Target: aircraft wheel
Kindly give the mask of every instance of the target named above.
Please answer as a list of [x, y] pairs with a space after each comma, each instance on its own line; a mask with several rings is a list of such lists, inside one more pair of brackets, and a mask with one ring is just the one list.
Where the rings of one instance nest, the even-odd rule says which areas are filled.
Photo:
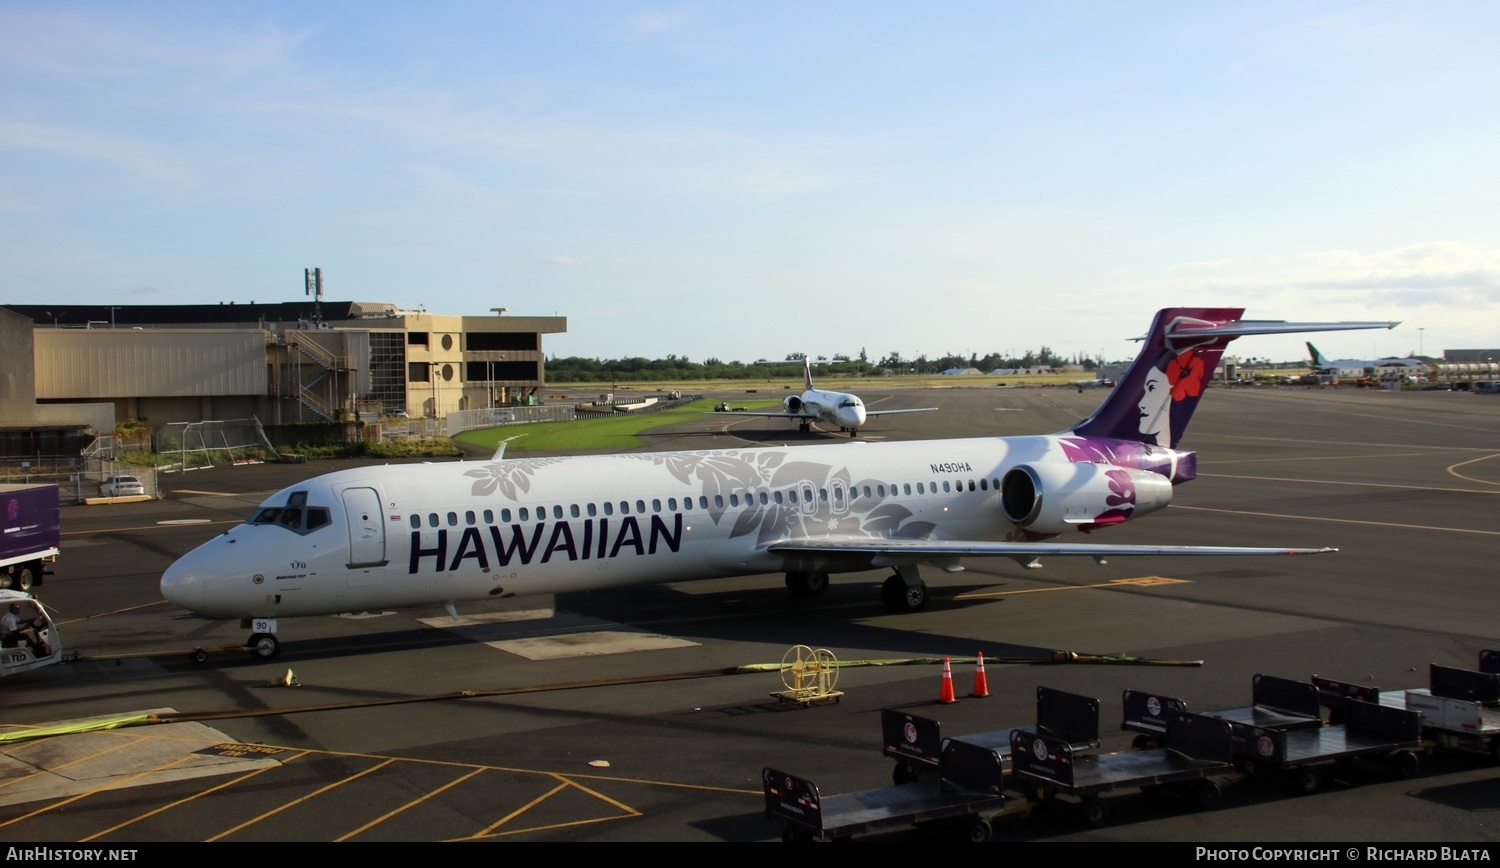
[[20, 590], [25, 591], [30, 591], [38, 581], [38, 567], [31, 565], [27, 565], [19, 568], [16, 573], [15, 582], [15, 587]]
[[191, 657], [194, 663], [201, 664], [206, 662], [208, 658], [207, 652], [203, 648], [198, 648], [192, 653]]
[[1304, 794], [1311, 794], [1317, 792], [1322, 785], [1322, 775], [1317, 768], [1307, 768], [1298, 771], [1295, 780], [1298, 790]]
[[6, 589], [10, 589], [12, 584], [12, 578], [8, 573], [0, 572], [0, 590]]
[[898, 576], [892, 576], [882, 585], [882, 598], [887, 608], [893, 611], [907, 613], [920, 611], [925, 607], [927, 600], [927, 586], [922, 582], [909, 586]]
[[980, 818], [975, 818], [967, 824], [964, 831], [966, 841], [973, 843], [987, 843], [993, 839], [993, 827], [987, 820]]
[[786, 585], [793, 594], [800, 596], [820, 596], [825, 593], [829, 585], [828, 573], [814, 572], [809, 573], [799, 572], [791, 572], [786, 574]]
[[276, 655], [279, 650], [279, 643], [275, 636], [270, 634], [253, 634], [247, 644], [250, 649], [251, 656], [260, 659], [267, 659]]

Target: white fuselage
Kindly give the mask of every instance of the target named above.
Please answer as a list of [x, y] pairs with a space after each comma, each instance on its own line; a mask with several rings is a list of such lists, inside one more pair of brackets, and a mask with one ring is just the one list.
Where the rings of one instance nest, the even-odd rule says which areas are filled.
[[808, 446], [376, 466], [333, 472], [287, 489], [268, 499], [252, 519], [203, 544], [170, 567], [160, 583], [166, 599], [191, 610], [223, 617], [295, 616], [796, 570], [835, 572], [872, 568], [869, 556], [788, 556], [766, 551], [775, 542], [831, 538], [998, 540], [1011, 538], [1017, 529], [1001, 513], [999, 480], [1020, 462], [1065, 461], [1056, 436], [1035, 436], [886, 443], [846, 443]]
[[801, 412], [815, 416], [817, 421], [838, 427], [843, 430], [856, 430], [865, 424], [867, 420], [866, 410], [862, 401], [856, 396], [846, 393], [809, 389], [800, 394]]

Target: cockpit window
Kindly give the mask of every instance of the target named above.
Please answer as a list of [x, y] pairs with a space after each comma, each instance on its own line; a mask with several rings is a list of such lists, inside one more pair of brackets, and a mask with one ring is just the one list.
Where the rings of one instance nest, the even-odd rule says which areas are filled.
[[252, 525], [272, 525], [289, 530], [300, 535], [305, 535], [331, 523], [331, 511], [325, 507], [307, 507], [308, 492], [303, 491], [289, 493], [286, 506], [272, 506], [260, 507], [246, 522]]

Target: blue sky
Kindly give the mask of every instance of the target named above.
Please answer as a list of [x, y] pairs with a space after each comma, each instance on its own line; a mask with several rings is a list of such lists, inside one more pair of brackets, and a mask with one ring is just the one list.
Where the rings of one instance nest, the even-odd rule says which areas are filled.
[[[1037, 349], [1125, 358], [1156, 308], [1175, 304], [1245, 306], [1248, 318], [1403, 320], [1397, 330], [1314, 337], [1326, 354], [1342, 358], [1500, 344], [1500, 3], [736, 3], [79, 3], [8, 0], [0, 12], [0, 301], [153, 304], [303, 300], [302, 268], [323, 267], [330, 299], [384, 301], [437, 313], [567, 315], [571, 328], [545, 345], [555, 355], [754, 359], [802, 352], [918, 356]], [[1299, 337], [1237, 343], [1243, 355], [1299, 358]]]

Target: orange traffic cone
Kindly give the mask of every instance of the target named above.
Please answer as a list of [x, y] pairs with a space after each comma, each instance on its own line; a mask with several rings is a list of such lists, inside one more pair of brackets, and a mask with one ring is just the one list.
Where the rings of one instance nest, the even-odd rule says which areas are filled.
[[949, 657], [945, 657], [943, 663], [941, 692], [938, 702], [944, 704], [954, 703], [958, 701], [955, 696]]
[[983, 698], [990, 696], [987, 686], [987, 680], [984, 667], [984, 659], [981, 651], [977, 656], [977, 662], [975, 674], [973, 690], [970, 695], [977, 698]]

